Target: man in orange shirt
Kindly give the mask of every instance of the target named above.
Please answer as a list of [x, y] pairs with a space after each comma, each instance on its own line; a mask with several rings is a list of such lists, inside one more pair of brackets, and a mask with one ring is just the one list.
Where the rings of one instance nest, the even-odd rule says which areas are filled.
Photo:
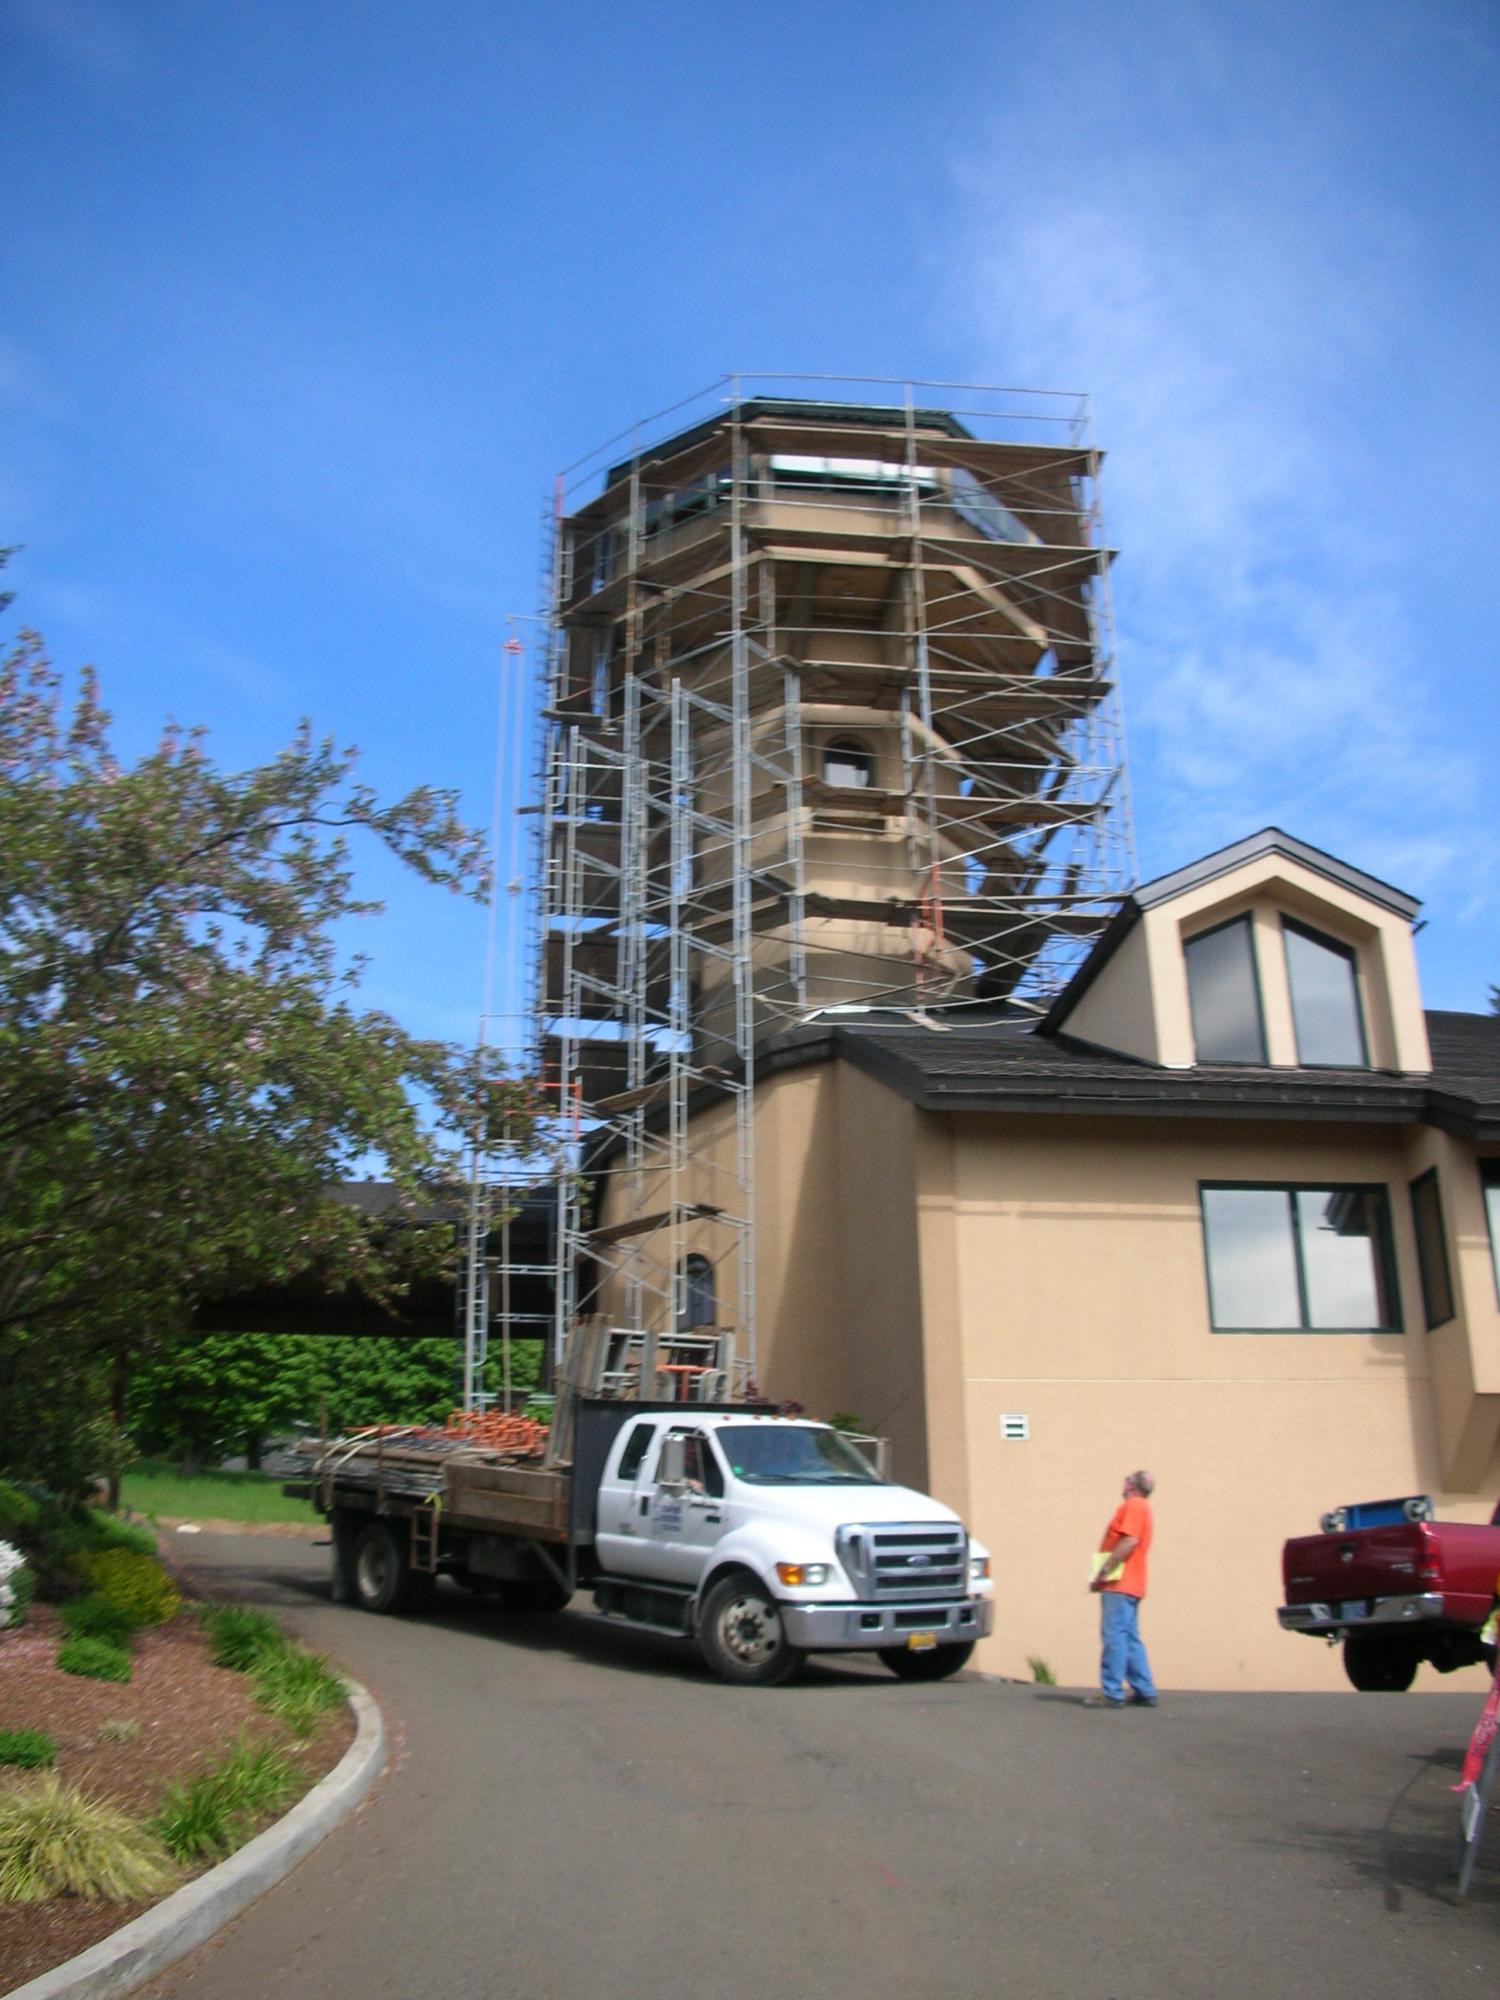
[[1117, 1710], [1129, 1705], [1155, 1707], [1157, 1695], [1138, 1622], [1139, 1603], [1146, 1593], [1147, 1560], [1152, 1538], [1152, 1513], [1149, 1500], [1155, 1485], [1150, 1473], [1140, 1469], [1126, 1476], [1121, 1500], [1100, 1543], [1100, 1559], [1090, 1588], [1101, 1596], [1101, 1692], [1086, 1698], [1086, 1706]]

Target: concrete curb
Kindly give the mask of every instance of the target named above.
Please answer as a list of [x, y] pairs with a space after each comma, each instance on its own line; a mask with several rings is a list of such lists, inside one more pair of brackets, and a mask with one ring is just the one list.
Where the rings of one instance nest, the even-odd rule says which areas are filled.
[[380, 1711], [367, 1691], [344, 1676], [357, 1727], [355, 1740], [338, 1764], [281, 1819], [226, 1860], [93, 1947], [8, 1993], [5, 2000], [116, 2000], [208, 1939], [284, 1876], [368, 1794], [384, 1763], [384, 1730]]

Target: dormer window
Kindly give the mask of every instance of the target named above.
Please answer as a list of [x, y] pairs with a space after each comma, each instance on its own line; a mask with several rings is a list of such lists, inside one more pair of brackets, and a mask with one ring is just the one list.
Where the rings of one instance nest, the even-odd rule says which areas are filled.
[[1359, 1000], [1355, 951], [1289, 918], [1283, 918], [1283, 933], [1299, 1065], [1368, 1068], [1369, 1058]]
[[825, 785], [841, 788], [869, 789], [873, 779], [873, 759], [869, 751], [850, 739], [840, 739], [826, 744], [823, 755], [822, 775]]
[[1248, 916], [1237, 918], [1185, 941], [1184, 949], [1196, 1054], [1198, 1062], [1265, 1065], [1267, 1058], [1251, 922]]

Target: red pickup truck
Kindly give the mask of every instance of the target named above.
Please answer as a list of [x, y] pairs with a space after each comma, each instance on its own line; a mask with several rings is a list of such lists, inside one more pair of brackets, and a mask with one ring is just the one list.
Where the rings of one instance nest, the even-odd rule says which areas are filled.
[[1433, 1522], [1430, 1502], [1418, 1497], [1341, 1508], [1324, 1517], [1324, 1533], [1287, 1540], [1282, 1557], [1285, 1601], [1278, 1614], [1282, 1628], [1343, 1642], [1344, 1669], [1359, 1691], [1406, 1691], [1424, 1659], [1443, 1672], [1482, 1662], [1493, 1667], [1496, 1649], [1484, 1632], [1500, 1590], [1500, 1504], [1487, 1525]]

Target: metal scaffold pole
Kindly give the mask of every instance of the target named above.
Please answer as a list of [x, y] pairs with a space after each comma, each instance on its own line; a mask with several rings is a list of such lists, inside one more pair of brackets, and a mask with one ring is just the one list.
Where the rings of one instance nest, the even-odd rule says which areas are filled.
[[1135, 872], [1095, 446], [1085, 397], [1007, 387], [733, 375], [633, 428], [560, 477], [548, 533], [535, 860], [533, 1063], [543, 1086], [576, 1111], [578, 1139], [556, 1192], [554, 1342], [559, 1360], [575, 1324], [599, 1325], [597, 1387], [644, 1394], [755, 1377], [761, 1364], [755, 1256], [757, 1051], [769, 1038], [831, 1008], [1041, 1012], [1107, 923]]

